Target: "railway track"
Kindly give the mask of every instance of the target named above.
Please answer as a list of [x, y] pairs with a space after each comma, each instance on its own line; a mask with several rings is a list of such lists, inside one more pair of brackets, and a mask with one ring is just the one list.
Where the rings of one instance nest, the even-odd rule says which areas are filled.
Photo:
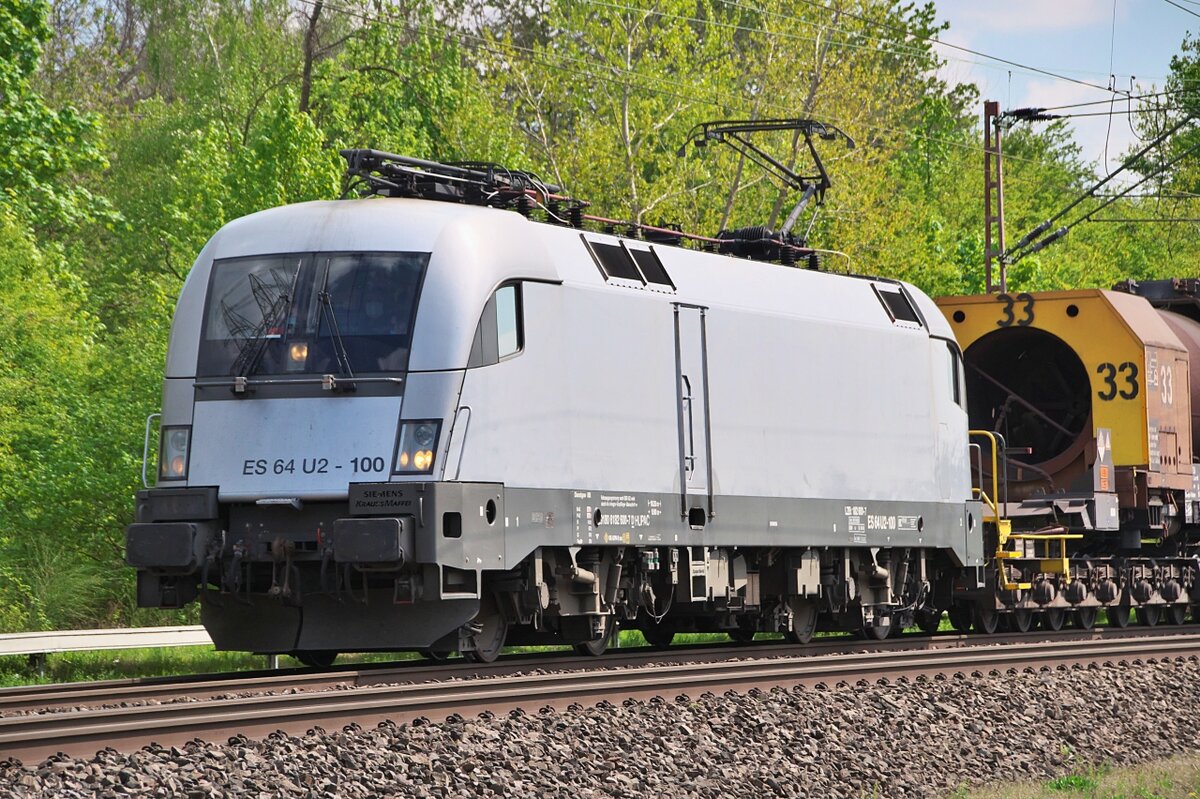
[[[1003, 672], [1035, 667], [1200, 656], [1200, 630], [1188, 626], [1163, 635], [1145, 629], [1086, 631], [1029, 636], [944, 636], [904, 638], [871, 644], [840, 639], [802, 649], [766, 643], [750, 647], [690, 647], [668, 652], [629, 649], [612, 658], [514, 658], [487, 665], [395, 666], [316, 673], [303, 671], [252, 675], [249, 681], [234, 679], [134, 682], [95, 687], [108, 695], [87, 700], [106, 705], [67, 712], [28, 713], [0, 718], [0, 755], [32, 763], [58, 752], [84, 757], [107, 745], [128, 751], [153, 742], [166, 746], [198, 738], [215, 739], [238, 733], [257, 738], [278, 730], [298, 735], [315, 726], [371, 725], [387, 719], [399, 722], [425, 717], [556, 708], [622, 698], [643, 699], [781, 686], [829, 684], [940, 674]], [[4, 691], [9, 711], [23, 701], [26, 708], [74, 705], [87, 689], [77, 685], [35, 687], [19, 700], [19, 688]], [[191, 701], [168, 701], [185, 695]]]
[[[666, 651], [645, 647], [612, 650], [602, 658], [568, 655], [559, 652], [507, 655], [488, 665], [456, 660], [438, 664], [423, 660], [344, 666], [320, 670], [299, 668], [23, 686], [0, 688], [0, 716], [52, 710], [77, 710], [96, 706], [171, 701], [183, 696], [195, 699], [206, 699], [234, 693], [335, 690], [401, 682], [423, 682], [500, 676], [542, 669], [559, 671], [634, 666], [666, 662], [686, 663], [750, 657], [765, 658], [827, 655], [840, 653], [946, 649], [967, 646], [1003, 645], [1015, 640], [1007, 635], [978, 636], [946, 632], [932, 636], [914, 634], [875, 642], [841, 635], [818, 638], [801, 648], [774, 639], [744, 644], [733, 643], [675, 646]], [[1143, 627], [1123, 630], [1032, 632], [1019, 639], [1023, 643], [1078, 640], [1082, 637], [1134, 637], [1147, 634]], [[1173, 628], [1179, 632], [1200, 632], [1200, 624]]]

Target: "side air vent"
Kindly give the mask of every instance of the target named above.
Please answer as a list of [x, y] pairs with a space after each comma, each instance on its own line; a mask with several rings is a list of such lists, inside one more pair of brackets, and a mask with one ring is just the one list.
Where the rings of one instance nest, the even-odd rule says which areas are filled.
[[626, 249], [621, 246], [599, 242], [588, 242], [605, 276], [644, 282], [635, 262]]
[[629, 250], [642, 274], [648, 282], [672, 288], [676, 288], [656, 252], [652, 248], [648, 250], [631, 249]]
[[900, 286], [881, 286], [873, 283], [873, 288], [889, 317], [893, 323], [906, 323], [918, 326], [923, 326], [923, 321], [908, 297]]
[[658, 255], [653, 248], [643, 249], [637, 246], [631, 247], [622, 242], [614, 244], [592, 240], [581, 234], [581, 239], [606, 281], [613, 279], [629, 281], [640, 284], [644, 287], [652, 285], [674, 291], [676, 287], [666, 270]]

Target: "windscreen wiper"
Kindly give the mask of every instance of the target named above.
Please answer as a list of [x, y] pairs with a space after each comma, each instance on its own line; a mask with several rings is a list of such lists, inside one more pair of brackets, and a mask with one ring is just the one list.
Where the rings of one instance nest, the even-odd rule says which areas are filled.
[[339, 375], [353, 380], [354, 376], [346, 349], [338, 325], [331, 295], [328, 289], [329, 269], [327, 264], [325, 271], [322, 287], [318, 295], [318, 299], [321, 311], [314, 339], [319, 340], [321, 325], [328, 316], [334, 347], [334, 352], [339, 366]]
[[289, 289], [271, 296], [271, 288], [279, 289], [277, 283], [273, 288], [253, 273], [248, 276], [252, 292], [262, 314], [261, 321], [241, 344], [238, 356], [231, 366], [230, 373], [235, 376], [248, 377], [256, 371], [266, 350], [268, 341], [273, 337], [272, 330], [277, 330], [285, 322], [296, 291], [301, 266], [298, 262]]

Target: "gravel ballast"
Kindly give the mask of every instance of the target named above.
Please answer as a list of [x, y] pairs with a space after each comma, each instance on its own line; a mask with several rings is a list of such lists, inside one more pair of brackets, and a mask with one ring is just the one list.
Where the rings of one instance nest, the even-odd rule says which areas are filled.
[[1126, 765], [1200, 750], [1189, 710], [1200, 704], [1200, 661], [1193, 659], [1123, 665], [960, 676], [684, 697], [666, 691], [662, 700], [603, 703], [598, 706], [441, 720], [288, 736], [279, 733], [260, 741], [237, 736], [222, 743], [193, 742], [178, 748], [148, 747], [132, 754], [105, 750], [90, 759], [55, 757], [36, 765], [0, 760], [0, 794], [21, 797], [63, 796], [262, 797], [581, 797], [919, 797], [944, 795], [964, 785], [1049, 778], [1100, 764]]

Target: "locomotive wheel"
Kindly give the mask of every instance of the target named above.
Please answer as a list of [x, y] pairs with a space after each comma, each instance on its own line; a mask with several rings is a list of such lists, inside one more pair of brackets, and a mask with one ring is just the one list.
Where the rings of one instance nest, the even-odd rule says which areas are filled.
[[794, 597], [789, 600], [789, 605], [792, 612], [792, 629], [784, 631], [784, 636], [787, 641], [794, 644], [807, 644], [812, 638], [815, 631], [818, 618], [818, 610], [815, 602], [800, 598]]
[[946, 613], [954, 630], [961, 632], [967, 632], [971, 629], [972, 623], [972, 611], [969, 606], [957, 605], [952, 605]]
[[1164, 615], [1167, 623], [1173, 625], [1183, 625], [1186, 619], [1187, 605], [1180, 603], [1176, 603], [1165, 608]]
[[673, 624], [669, 623], [659, 623], [645, 628], [641, 631], [648, 644], [655, 649], [665, 649], [670, 646], [676, 634], [676, 630]]
[[598, 656], [605, 654], [611, 641], [615, 639], [618, 633], [618, 626], [610, 614], [603, 617], [604, 628], [601, 637], [592, 640], [575, 643], [574, 648], [579, 655]]
[[919, 629], [926, 634], [932, 635], [937, 632], [940, 626], [943, 613], [939, 610], [934, 610], [920, 609], [916, 615], [916, 623]]
[[1095, 627], [1098, 609], [1092, 606], [1078, 608], [1076, 612], [1072, 615], [1072, 626], [1082, 630], [1090, 630]]
[[990, 635], [995, 633], [999, 625], [1000, 615], [994, 607], [978, 604], [974, 606], [972, 613], [972, 628], [977, 632], [983, 634]]
[[893, 633], [893, 629], [891, 625], [869, 624], [864, 624], [862, 628], [862, 636], [868, 640], [881, 641], [886, 639]]
[[1041, 617], [1041, 625], [1043, 629], [1050, 631], [1061, 631], [1066, 621], [1066, 613], [1064, 609], [1060, 608], [1047, 608], [1043, 610]]
[[426, 659], [436, 662], [444, 662], [449, 659], [452, 652], [444, 650], [437, 650], [430, 648], [423, 648], [419, 650], [419, 654]]
[[1010, 623], [1012, 631], [1024, 633], [1028, 632], [1032, 629], [1033, 625], [1034, 616], [1032, 611], [1028, 609], [1015, 609], [1010, 616]]
[[302, 664], [309, 667], [320, 668], [330, 668], [334, 662], [339, 653], [332, 650], [298, 650], [291, 653], [292, 656]]
[[1122, 629], [1127, 627], [1130, 622], [1130, 608], [1127, 603], [1123, 602], [1116, 605], [1106, 607], [1106, 614], [1109, 626], [1114, 629]]
[[474, 621], [483, 628], [471, 638], [475, 648], [462, 653], [466, 660], [477, 663], [489, 663], [494, 662], [503, 649], [509, 626], [507, 620], [497, 606], [495, 599], [491, 594], [486, 594], [481, 599], [479, 611]]
[[1161, 606], [1149, 605], [1136, 608], [1135, 614], [1139, 624], [1143, 626], [1155, 626], [1159, 623], [1161, 616]]
[[749, 643], [754, 640], [756, 633], [754, 629], [739, 627], [725, 631], [732, 641], [743, 644]]

